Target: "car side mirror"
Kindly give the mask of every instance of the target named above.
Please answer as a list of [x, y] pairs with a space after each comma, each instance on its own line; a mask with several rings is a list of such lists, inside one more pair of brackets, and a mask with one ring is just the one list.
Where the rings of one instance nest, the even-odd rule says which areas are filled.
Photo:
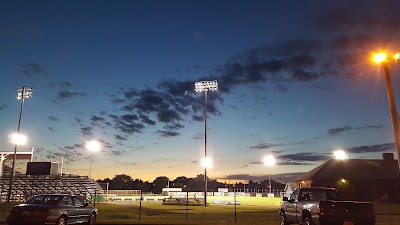
[[84, 205], [84, 207], [87, 207], [89, 204], [86, 202]]
[[283, 197], [283, 201], [288, 201], [288, 198], [287, 197]]

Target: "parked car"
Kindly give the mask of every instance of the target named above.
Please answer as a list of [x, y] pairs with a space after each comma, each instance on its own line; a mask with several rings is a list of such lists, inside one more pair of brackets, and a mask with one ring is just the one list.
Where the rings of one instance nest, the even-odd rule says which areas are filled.
[[98, 214], [98, 212], [96, 208], [90, 206], [77, 196], [64, 194], [40, 194], [32, 197], [22, 204], [17, 205], [12, 208], [6, 222], [10, 225], [21, 225], [25, 224], [27, 225], [40, 224], [51, 225], [83, 224], [94, 225]]
[[336, 189], [332, 188], [312, 187], [310, 188], [297, 188], [290, 196], [290, 198], [284, 197], [280, 209], [281, 225], [287, 225], [293, 223], [308, 225], [329, 225], [333, 224], [342, 225], [375, 225], [376, 219], [374, 206], [372, 202], [340, 201], [340, 199]]

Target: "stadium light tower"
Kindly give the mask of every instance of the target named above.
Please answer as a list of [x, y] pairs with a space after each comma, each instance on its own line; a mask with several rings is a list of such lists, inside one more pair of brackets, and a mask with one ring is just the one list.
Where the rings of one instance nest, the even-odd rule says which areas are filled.
[[26, 137], [22, 135], [19, 135], [20, 128], [23, 109], [25, 99], [32, 97], [32, 92], [34, 89], [34, 87], [30, 87], [24, 86], [16, 89], [17, 93], [17, 99], [21, 99], [20, 113], [19, 116], [17, 132], [16, 134], [12, 135], [12, 143], [15, 145], [14, 150], [14, 155], [12, 164], [11, 175], [10, 173], [9, 189], [7, 195], [7, 204], [10, 200], [11, 194], [14, 174], [16, 157], [17, 153], [17, 146], [25, 142], [26, 141]]
[[[218, 83], [215, 79], [214, 81], [203, 81], [195, 82], [195, 91], [198, 92], [204, 92], [205, 94], [205, 102], [204, 119], [205, 123], [204, 124], [204, 159], [207, 159], [207, 95], [208, 91], [217, 91], [218, 89]], [[204, 207], [208, 206], [207, 205], [206, 201], [207, 197], [207, 166], [204, 166], [204, 171], [205, 169], [204, 176]]]
[[400, 171], [400, 137], [399, 124], [399, 120], [395, 103], [391, 81], [390, 75], [389, 64], [393, 62], [397, 62], [400, 58], [400, 53], [397, 53], [393, 55], [393, 60], [388, 60], [387, 54], [384, 52], [380, 52], [375, 54], [374, 53], [373, 60], [378, 64], [380, 64], [384, 71], [386, 81], [386, 85], [388, 98], [392, 124], [394, 139], [395, 146], [398, 157], [398, 161], [399, 169]]
[[[264, 164], [269, 167], [273, 167], [276, 163], [276, 161], [274, 157], [275, 156], [270, 155], [267, 155], [264, 159]], [[272, 193], [271, 178], [271, 169], [269, 169], [269, 193]]]
[[94, 140], [87, 142], [86, 147], [90, 152], [91, 154], [90, 156], [91, 158], [90, 162], [89, 177], [91, 180], [91, 172], [93, 160], [93, 152], [98, 152], [100, 149], [100, 143], [98, 141]]

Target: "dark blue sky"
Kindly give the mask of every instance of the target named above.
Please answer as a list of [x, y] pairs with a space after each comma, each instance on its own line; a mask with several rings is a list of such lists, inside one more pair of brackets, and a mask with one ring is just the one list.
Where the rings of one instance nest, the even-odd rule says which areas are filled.
[[[382, 49], [393, 51], [400, 50], [398, 25], [400, 1], [284, 1], [278, 2], [260, 1], [0, 1], [0, 125], [0, 147], [2, 151], [13, 150], [8, 137], [17, 127], [20, 102], [15, 99], [17, 86], [35, 86], [32, 99], [26, 100], [21, 130], [30, 140], [20, 151], [36, 147], [35, 160], [58, 161], [65, 159], [64, 172], [86, 175], [89, 169], [89, 152], [84, 148], [85, 141], [95, 138], [102, 141], [102, 150], [95, 155], [92, 174], [94, 178], [111, 177], [123, 173], [150, 181], [157, 176], [167, 176], [172, 179], [178, 176], [192, 177], [203, 172], [199, 162], [203, 154], [203, 120], [204, 95], [194, 92], [194, 82], [202, 80], [219, 80], [219, 90], [208, 95], [208, 148], [214, 164], [208, 175], [213, 178], [223, 178], [229, 176], [239, 179], [265, 176], [269, 171], [273, 174], [308, 171], [331, 157], [335, 149], [345, 149], [351, 158], [380, 158], [381, 152], [394, 152], [392, 131], [382, 68], [371, 62], [371, 54]], [[399, 66], [391, 67], [395, 96], [399, 95]], [[271, 170], [262, 164], [263, 157], [272, 153], [279, 163]]]

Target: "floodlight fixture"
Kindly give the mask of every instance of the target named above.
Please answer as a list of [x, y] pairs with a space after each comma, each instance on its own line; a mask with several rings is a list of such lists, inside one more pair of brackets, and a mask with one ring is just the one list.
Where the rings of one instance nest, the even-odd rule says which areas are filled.
[[211, 168], [212, 166], [212, 159], [207, 157], [208, 158], [203, 158], [201, 162], [201, 165], [205, 168]]
[[98, 141], [94, 140], [93, 140], [91, 141], [90, 141], [86, 143], [86, 147], [89, 151], [94, 152], [96, 152], [100, 150], [100, 143]]
[[213, 91], [217, 91], [218, 89], [218, 81], [216, 80], [212, 81], [203, 81], [195, 82], [195, 90], [196, 92]]
[[393, 59], [397, 61], [398, 60], [400, 59], [400, 53], [396, 53], [395, 55], [394, 53]]
[[348, 158], [346, 152], [340, 149], [338, 151], [337, 149], [334, 153], [335, 158], [338, 160], [346, 160]]
[[11, 136], [11, 142], [15, 145], [24, 145], [26, 143], [27, 137], [25, 135], [17, 133], [13, 133]]
[[266, 156], [265, 156], [264, 160], [264, 164], [270, 167], [274, 166], [276, 164], [276, 160], [273, 155], [268, 155]]
[[387, 54], [384, 52], [380, 52], [373, 55], [373, 61], [379, 64], [383, 62], [387, 59]]
[[24, 86], [16, 89], [18, 93], [17, 94], [17, 99], [27, 99], [32, 97], [32, 91], [36, 89], [34, 87], [30, 87]]

